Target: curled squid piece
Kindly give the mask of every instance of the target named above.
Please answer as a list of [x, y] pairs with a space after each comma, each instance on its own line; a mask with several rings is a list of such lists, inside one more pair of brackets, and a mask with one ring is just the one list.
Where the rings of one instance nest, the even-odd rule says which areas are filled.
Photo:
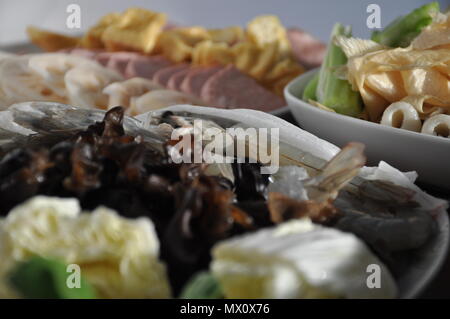
[[83, 65], [72, 69], [66, 73], [64, 79], [66, 88], [70, 103], [85, 108], [91, 108], [95, 107], [104, 108], [108, 107], [108, 96], [103, 93], [103, 88], [104, 88], [111, 83], [122, 80], [122, 76], [118, 73], [116, 71], [110, 70], [99, 65]]
[[108, 108], [112, 108], [118, 106], [129, 107], [131, 98], [141, 96], [145, 94], [150, 91], [154, 90], [163, 89], [163, 87], [153, 81], [146, 79], [137, 77], [121, 82], [115, 82], [107, 86], [103, 91], [104, 94], [108, 96]]
[[29, 56], [15, 56], [13, 57], [6, 57], [1, 60], [0, 67], [0, 108], [3, 109], [14, 103], [26, 101], [42, 101], [51, 100], [57, 102], [66, 102], [64, 98], [56, 93], [44, 82], [40, 76], [31, 71], [28, 66]]
[[424, 123], [422, 129], [422, 133], [431, 135], [440, 136], [448, 138], [450, 138], [450, 115], [442, 114], [438, 114], [440, 115], [435, 115], [427, 119]]
[[420, 132], [422, 124], [419, 115], [417, 111], [411, 104], [404, 102], [400, 101], [391, 104], [384, 112], [380, 123], [383, 125], [404, 129], [416, 132]]
[[151, 91], [139, 97], [131, 98], [130, 107], [127, 111], [131, 115], [136, 115], [144, 113], [150, 111], [174, 105], [182, 104], [203, 105], [205, 104], [197, 98], [188, 94], [176, 91], [163, 89], [165, 90], [157, 90]]
[[28, 62], [28, 66], [32, 72], [40, 76], [49, 87], [60, 96], [66, 96], [66, 89], [64, 79], [66, 73], [73, 69], [81, 66], [94, 68], [97, 66], [97, 62], [84, 58], [72, 55], [60, 53], [47, 53], [43, 54], [38, 54], [31, 56]]

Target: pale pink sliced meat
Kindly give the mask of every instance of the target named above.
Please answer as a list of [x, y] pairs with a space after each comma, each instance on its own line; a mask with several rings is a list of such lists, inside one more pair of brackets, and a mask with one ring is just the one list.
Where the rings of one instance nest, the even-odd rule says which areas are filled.
[[107, 67], [106, 66], [108, 65], [110, 58], [111, 60], [112, 53], [110, 52], [104, 52], [95, 56], [95, 60], [103, 66]]
[[167, 87], [170, 78], [175, 74], [181, 71], [186, 70], [190, 67], [189, 66], [188, 64], [181, 63], [183, 64], [176, 64], [162, 69], [156, 72], [153, 77], [153, 80], [157, 83], [162, 86]]
[[118, 72], [124, 76], [127, 67], [130, 61], [140, 58], [141, 56], [140, 54], [132, 52], [105, 52], [97, 55], [96, 60], [101, 64], [109, 68]]
[[181, 84], [180, 88], [182, 92], [193, 95], [193, 96], [200, 97], [203, 86], [210, 77], [217, 72], [223, 68], [221, 67], [197, 67], [195, 68], [191, 68]]
[[161, 56], [156, 56], [148, 57], [144, 56], [140, 56], [137, 58], [131, 60], [127, 66], [124, 74], [126, 78], [140, 77], [148, 79], [152, 79], [156, 72], [173, 64], [167, 59]]
[[180, 88], [183, 81], [189, 72], [190, 70], [190, 68], [186, 68], [186, 69], [180, 71], [172, 75], [169, 80], [167, 84], [167, 88], [173, 90], [181, 91], [181, 88]]
[[204, 85], [201, 92], [201, 98], [211, 106], [226, 108], [246, 108], [259, 110], [269, 112], [284, 106], [286, 102], [281, 98], [263, 87], [252, 78], [238, 70], [234, 66], [230, 65], [211, 76]]
[[307, 69], [311, 69], [320, 66], [324, 58], [326, 49], [326, 45], [314, 37], [310, 34], [300, 29], [296, 28], [290, 28], [287, 33], [294, 55], [300, 64], [304, 65]]

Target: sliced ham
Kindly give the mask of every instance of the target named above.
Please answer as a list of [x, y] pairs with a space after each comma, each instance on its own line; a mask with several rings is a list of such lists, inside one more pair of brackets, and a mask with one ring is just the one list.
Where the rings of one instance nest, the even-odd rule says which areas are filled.
[[280, 97], [271, 92], [260, 85], [254, 79], [238, 70], [234, 66], [230, 65], [216, 73], [207, 80], [202, 89], [201, 94], [201, 99], [205, 101], [212, 106], [226, 108], [246, 108], [255, 109], [268, 112], [284, 106], [285, 104], [284, 100]]
[[169, 60], [161, 56], [155, 56], [149, 57], [143, 56], [139, 56], [139, 57], [130, 61], [126, 69], [124, 74], [126, 78], [139, 77], [148, 79], [152, 79], [156, 72], [160, 71], [160, 70], [169, 66], [172, 64]]
[[191, 68], [184, 79], [180, 86], [180, 90], [185, 93], [190, 94], [194, 96], [200, 97], [202, 89], [204, 85], [211, 76], [223, 68], [221, 67], [198, 67], [194, 68]]
[[96, 55], [96, 60], [101, 64], [120, 73], [120, 74], [124, 75], [126, 70], [127, 66], [131, 60], [139, 59], [141, 56], [140, 54], [132, 52], [104, 52]]
[[190, 68], [186, 68], [186, 69], [180, 71], [172, 75], [169, 80], [167, 84], [167, 88], [173, 90], [181, 91], [181, 88], [180, 88], [183, 81], [189, 72], [190, 70]]
[[111, 53], [107, 52], [104, 52], [95, 56], [95, 60], [103, 66], [107, 66], [109, 61], [111, 57]]
[[188, 70], [189, 66], [190, 65], [182, 63], [184, 64], [177, 64], [161, 69], [154, 74], [153, 79], [154, 81], [162, 86], [167, 87], [169, 81], [172, 76], [177, 73], [181, 71]]
[[314, 37], [310, 34], [300, 29], [296, 28], [292, 28], [287, 31], [288, 38], [291, 44], [292, 49], [295, 56], [299, 63], [306, 67], [307, 69], [311, 69], [320, 66], [324, 58], [326, 49], [326, 45]]

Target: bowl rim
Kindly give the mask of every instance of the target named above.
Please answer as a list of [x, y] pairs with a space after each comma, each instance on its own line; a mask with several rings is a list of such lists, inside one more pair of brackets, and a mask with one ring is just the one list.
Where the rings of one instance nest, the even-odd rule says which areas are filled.
[[450, 147], [450, 138], [448, 138], [421, 133], [393, 127], [373, 122], [368, 121], [350, 116], [323, 110], [307, 102], [293, 94], [292, 89], [299, 82], [303, 80], [307, 77], [311, 77], [319, 72], [319, 68], [316, 68], [300, 75], [287, 84], [284, 89], [284, 93], [286, 101], [292, 100], [297, 102], [297, 104], [288, 103], [290, 109], [299, 108], [304, 108], [310, 111], [327, 116], [330, 118], [337, 119], [358, 125], [359, 126], [366, 126], [372, 129], [377, 129], [388, 133], [399, 134], [407, 137], [408, 138], [413, 138], [421, 140], [424, 142], [428, 142], [442, 144], [448, 144]]

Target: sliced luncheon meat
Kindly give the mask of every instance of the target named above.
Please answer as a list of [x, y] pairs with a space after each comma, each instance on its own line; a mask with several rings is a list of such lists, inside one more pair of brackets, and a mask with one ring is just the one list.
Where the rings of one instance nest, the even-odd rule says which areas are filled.
[[95, 56], [94, 59], [103, 66], [107, 66], [109, 61], [111, 57], [111, 53], [109, 52], [104, 52]]
[[223, 68], [220, 67], [198, 67], [194, 68], [191, 68], [181, 84], [180, 88], [182, 92], [195, 96], [200, 97], [203, 86], [210, 77], [217, 72]]
[[181, 71], [187, 70], [190, 66], [187, 64], [181, 63], [183, 64], [176, 64], [162, 69], [156, 72], [153, 77], [153, 80], [157, 83], [165, 87], [167, 87], [170, 78], [175, 74]]
[[290, 28], [287, 33], [294, 55], [300, 64], [304, 65], [307, 69], [311, 69], [320, 66], [324, 58], [326, 49], [326, 45], [314, 37], [310, 34], [302, 30], [295, 28]]
[[233, 66], [230, 65], [211, 76], [204, 85], [201, 92], [201, 99], [205, 101], [212, 106], [230, 108], [245, 108], [256, 109], [268, 112], [284, 106], [285, 102], [282, 98], [264, 88], [248, 75], [244, 74]]
[[152, 79], [156, 72], [173, 64], [167, 59], [161, 56], [155, 56], [149, 57], [143, 56], [139, 56], [139, 57], [131, 60], [127, 66], [124, 74], [126, 78], [140, 77], [148, 79]]
[[181, 89], [180, 88], [183, 81], [189, 72], [191, 68], [187, 68], [183, 70], [176, 73], [171, 76], [167, 84], [167, 88], [173, 90], [181, 91]]
[[120, 74], [124, 75], [126, 70], [127, 66], [131, 60], [137, 59], [141, 57], [138, 53], [130, 52], [104, 52], [96, 55], [96, 60], [101, 64], [120, 73]]

